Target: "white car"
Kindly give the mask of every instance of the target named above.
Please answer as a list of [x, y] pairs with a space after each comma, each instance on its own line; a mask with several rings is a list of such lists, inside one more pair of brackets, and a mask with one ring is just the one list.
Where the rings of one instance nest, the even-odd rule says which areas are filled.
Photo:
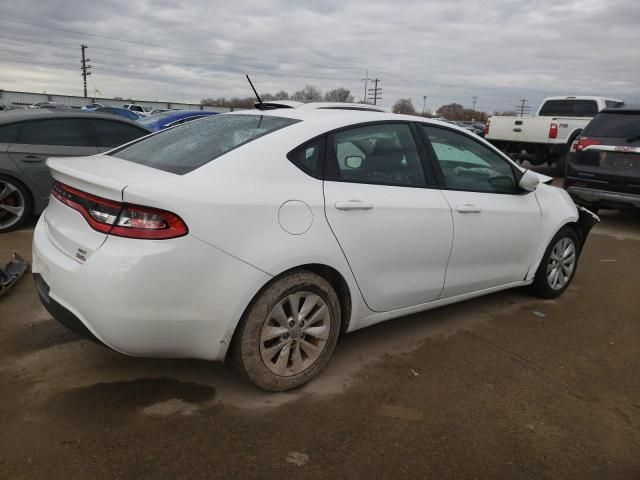
[[121, 107], [127, 110], [131, 111], [143, 117], [149, 116], [151, 114], [143, 106], [135, 104], [126, 104]]
[[346, 106], [307, 104], [298, 107], [247, 111], [208, 117], [138, 140], [99, 156], [47, 160], [55, 181], [50, 202], [34, 231], [33, 270], [41, 300], [52, 315], [65, 325], [117, 351], [133, 356], [192, 357], [211, 360], [231, 359], [245, 376], [264, 389], [278, 391], [296, 387], [316, 376], [328, 362], [340, 334], [390, 319], [514, 287], [532, 285], [542, 297], [555, 297], [567, 288], [576, 270], [581, 247], [597, 216], [577, 208], [564, 190], [539, 182], [551, 179], [523, 169], [478, 136], [443, 122]]

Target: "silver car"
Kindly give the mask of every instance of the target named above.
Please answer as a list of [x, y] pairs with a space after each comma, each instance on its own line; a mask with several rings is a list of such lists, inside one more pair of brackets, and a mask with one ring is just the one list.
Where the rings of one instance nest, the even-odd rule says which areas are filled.
[[44, 109], [6, 111], [0, 117], [0, 233], [15, 229], [31, 215], [40, 213], [47, 205], [52, 183], [52, 178], [44, 160], [51, 157], [86, 156], [100, 153], [148, 134], [149, 130], [131, 121], [113, 115], [85, 112], [63, 111], [54, 112]]

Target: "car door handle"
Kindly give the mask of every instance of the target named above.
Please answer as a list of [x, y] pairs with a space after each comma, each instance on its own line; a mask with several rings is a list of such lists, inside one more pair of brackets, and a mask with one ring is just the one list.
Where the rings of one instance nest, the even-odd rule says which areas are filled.
[[42, 162], [44, 159], [42, 157], [35, 155], [27, 155], [21, 158], [21, 159], [23, 162], [30, 163]]
[[351, 200], [347, 201], [339, 201], [335, 203], [335, 208], [339, 210], [349, 211], [354, 210], [370, 210], [373, 208], [373, 204], [365, 202], [358, 200]]
[[481, 212], [481, 208], [471, 204], [463, 204], [465, 205], [460, 205], [456, 207], [456, 211], [460, 213], [479, 213]]

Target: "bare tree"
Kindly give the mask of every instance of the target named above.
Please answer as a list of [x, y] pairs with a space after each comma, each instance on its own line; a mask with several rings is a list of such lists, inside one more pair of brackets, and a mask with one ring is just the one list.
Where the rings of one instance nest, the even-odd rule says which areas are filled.
[[303, 101], [318, 101], [322, 100], [322, 93], [320, 89], [312, 85], [306, 85], [303, 89], [295, 92], [291, 97], [292, 100]]
[[392, 109], [393, 113], [412, 115], [416, 114], [416, 111], [410, 98], [405, 99], [399, 99], [394, 105]]
[[281, 90], [274, 95], [274, 100], [289, 100], [289, 95], [287, 91]]
[[224, 106], [228, 106], [228, 100], [224, 97], [219, 97], [215, 99], [211, 98], [205, 98], [200, 101], [201, 105], [210, 106], [217, 106], [219, 107]]
[[354, 96], [350, 92], [350, 90], [341, 87], [326, 91], [324, 98], [325, 101], [334, 102], [345, 102], [350, 103], [354, 101]]

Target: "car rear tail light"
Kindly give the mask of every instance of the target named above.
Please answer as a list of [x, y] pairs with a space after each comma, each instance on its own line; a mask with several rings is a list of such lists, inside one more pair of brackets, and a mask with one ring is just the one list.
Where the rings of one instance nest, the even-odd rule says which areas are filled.
[[557, 138], [558, 134], [558, 125], [555, 123], [551, 123], [550, 126], [548, 137], [548, 138], [553, 139]]
[[577, 143], [575, 147], [575, 152], [579, 152], [590, 146], [595, 145], [599, 145], [602, 143], [601, 142], [597, 140], [593, 140], [586, 137], [581, 137], [583, 138], [579, 138]]
[[490, 127], [490, 120], [487, 120], [487, 121], [484, 128], [484, 134], [485, 136], [488, 135]]
[[52, 195], [61, 202], [79, 212], [94, 230], [107, 234], [130, 238], [147, 239], [168, 239], [183, 236], [188, 233], [188, 229], [184, 221], [176, 214], [160, 209], [117, 202], [92, 195], [56, 181], [55, 181], [52, 188]]
[[571, 153], [575, 153], [577, 150], [577, 146], [579, 141], [580, 140], [576, 139], [571, 144], [569, 152]]

